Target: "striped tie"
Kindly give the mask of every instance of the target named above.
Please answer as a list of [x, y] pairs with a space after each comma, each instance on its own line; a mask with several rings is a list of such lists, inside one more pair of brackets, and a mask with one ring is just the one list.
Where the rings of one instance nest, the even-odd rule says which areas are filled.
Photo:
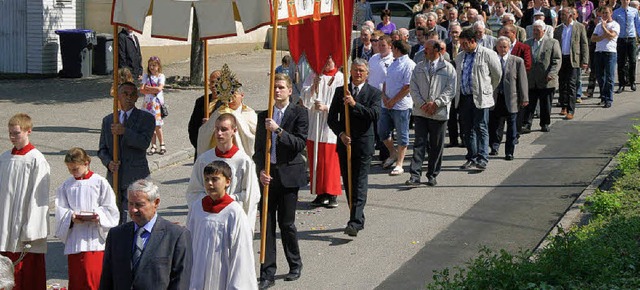
[[144, 227], [139, 227], [137, 231], [135, 233], [135, 248], [132, 260], [134, 273], [135, 272], [139, 263], [142, 254], [144, 249], [144, 241], [142, 237], [145, 231]]

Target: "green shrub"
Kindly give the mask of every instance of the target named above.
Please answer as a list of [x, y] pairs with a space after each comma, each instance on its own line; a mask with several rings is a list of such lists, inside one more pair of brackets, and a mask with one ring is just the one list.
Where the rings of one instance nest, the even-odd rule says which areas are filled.
[[586, 210], [593, 214], [597, 216], [602, 215], [609, 216], [615, 214], [619, 211], [622, 206], [622, 193], [597, 190], [590, 196], [586, 197], [586, 202], [582, 210]]
[[635, 133], [630, 133], [630, 138], [626, 145], [628, 149], [627, 151], [620, 154], [618, 156], [619, 165], [616, 167], [625, 175], [632, 174], [632, 173], [640, 171], [640, 125], [636, 125], [635, 128], [637, 132]]

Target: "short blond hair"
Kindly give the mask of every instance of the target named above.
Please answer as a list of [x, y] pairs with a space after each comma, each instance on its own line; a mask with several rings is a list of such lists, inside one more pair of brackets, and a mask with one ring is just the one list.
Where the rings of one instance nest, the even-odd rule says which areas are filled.
[[32, 120], [31, 118], [28, 114], [24, 113], [18, 113], [9, 119], [8, 126], [18, 126], [23, 130], [31, 130], [33, 127]]

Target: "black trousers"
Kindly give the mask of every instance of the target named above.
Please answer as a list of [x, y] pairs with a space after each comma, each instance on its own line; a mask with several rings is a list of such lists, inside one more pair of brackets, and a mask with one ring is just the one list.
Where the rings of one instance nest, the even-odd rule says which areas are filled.
[[[368, 141], [362, 140], [352, 140], [351, 160], [352, 168], [352, 204], [350, 212], [350, 216], [348, 224], [358, 230], [364, 229], [365, 219], [364, 209], [367, 200], [368, 182], [368, 178], [370, 166], [374, 149], [373, 142], [373, 136], [367, 136]], [[339, 139], [336, 146], [340, 161], [340, 168], [346, 197], [348, 202], [349, 195], [348, 176], [348, 167], [346, 147]]]
[[456, 107], [455, 99], [453, 99], [451, 105], [449, 114], [449, 118], [447, 122], [447, 127], [449, 139], [449, 143], [454, 145], [459, 144], [458, 138], [460, 137], [462, 139], [459, 132], [461, 127], [458, 110]]
[[268, 206], [265, 255], [265, 261], [260, 268], [260, 279], [267, 280], [274, 280], [277, 268], [276, 261], [276, 217], [279, 228], [285, 255], [291, 271], [300, 269], [302, 265], [295, 223], [295, 219], [299, 187], [284, 187], [281, 182], [281, 177], [272, 163], [270, 175], [273, 178], [269, 186], [269, 202]]
[[579, 74], [580, 68], [573, 68], [571, 64], [570, 57], [563, 55], [562, 60], [562, 64], [559, 73], [559, 102], [562, 106], [562, 108], [567, 109], [568, 113], [574, 114], [576, 105], [577, 85]]
[[538, 102], [540, 102], [540, 127], [545, 126], [550, 124], [551, 101], [554, 90], [553, 88], [545, 88], [543, 89], [529, 89], [529, 105], [525, 108], [526, 112], [524, 122], [524, 126], [531, 128], [531, 127]]
[[428, 151], [427, 177], [436, 177], [440, 172], [444, 147], [445, 132], [447, 124], [447, 121], [441, 120], [443, 121], [416, 116], [415, 117], [415, 136], [412, 161], [410, 167], [411, 180], [419, 181], [422, 170], [422, 166], [426, 151]]
[[620, 86], [628, 85], [629, 86], [635, 83], [636, 65], [636, 52], [637, 46], [635, 38], [618, 38], [617, 43], [617, 59], [618, 81]]
[[518, 142], [517, 135], [517, 117], [518, 113], [510, 113], [506, 106], [504, 94], [499, 94], [498, 99], [494, 108], [489, 114], [489, 145], [492, 151], [498, 151], [504, 135], [504, 125], [506, 120], [507, 126], [507, 136], [505, 146], [505, 155], [513, 155], [514, 153], [515, 146]]

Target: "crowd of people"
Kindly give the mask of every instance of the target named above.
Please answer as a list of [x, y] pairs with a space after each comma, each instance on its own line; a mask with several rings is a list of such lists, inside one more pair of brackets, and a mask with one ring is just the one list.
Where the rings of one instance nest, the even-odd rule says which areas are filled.
[[[69, 149], [64, 161], [71, 175], [56, 191], [54, 234], [65, 244], [64, 254], [68, 256], [70, 289], [266, 289], [276, 284], [276, 224], [279, 228], [288, 268], [284, 281], [295, 281], [302, 276], [303, 265], [295, 223], [299, 189], [308, 185], [316, 196], [311, 205], [335, 209], [344, 189], [350, 213], [343, 233], [354, 238], [364, 229], [369, 170], [377, 146], [382, 165], [393, 176], [402, 176], [408, 147], [413, 148], [406, 187], [421, 186], [422, 167], [426, 157], [426, 185], [436, 187], [444, 150], [448, 147], [466, 147], [464, 170], [486, 171], [491, 155], [498, 155], [505, 134], [504, 159], [513, 161], [520, 134], [530, 133], [537, 115], [541, 132], [549, 132], [554, 93], [559, 92], [557, 104], [565, 120], [573, 120], [582, 98], [592, 97], [597, 82], [602, 107], [611, 108], [615, 94], [628, 88], [635, 92], [635, 68], [640, 20], [636, 1], [598, 2], [565, 0], [552, 6], [545, 0], [468, 2], [418, 2], [411, 27], [396, 27], [388, 10], [382, 11], [380, 24], [375, 25], [366, 0], [355, 2], [354, 24], [362, 33], [352, 46], [348, 83], [344, 83], [343, 73], [330, 56], [321, 71], [302, 79], [298, 99], [292, 99], [299, 76], [291, 65], [292, 59], [286, 56], [275, 77], [272, 109], [257, 113], [243, 102], [242, 84], [226, 65], [211, 73], [209, 103], [198, 97], [189, 124], [189, 137], [197, 153], [184, 200], [189, 209], [185, 228], [159, 217], [160, 189], [149, 179], [148, 155], [166, 153], [163, 133], [164, 77], [159, 57], [149, 58], [146, 74], [136, 64], [121, 70], [116, 95], [120, 111], [104, 116], [97, 155], [107, 172], [106, 179], [90, 170], [91, 159], [82, 147]], [[27, 114], [16, 114], [7, 122], [13, 149], [0, 155], [0, 254], [14, 266], [13, 289], [46, 289], [45, 260], [49, 203], [50, 167], [43, 155], [28, 141], [34, 124]], [[265, 259], [256, 274], [253, 240], [258, 212], [265, 227]], [[138, 40], [123, 29], [124, 54], [140, 54]], [[581, 75], [589, 71], [588, 90], [582, 91]], [[616, 64], [619, 87], [614, 93], [614, 73]], [[141, 93], [145, 99], [140, 110], [135, 106]], [[260, 208], [268, 188], [268, 208]], [[412, 125], [416, 135], [411, 145], [409, 134]]]

